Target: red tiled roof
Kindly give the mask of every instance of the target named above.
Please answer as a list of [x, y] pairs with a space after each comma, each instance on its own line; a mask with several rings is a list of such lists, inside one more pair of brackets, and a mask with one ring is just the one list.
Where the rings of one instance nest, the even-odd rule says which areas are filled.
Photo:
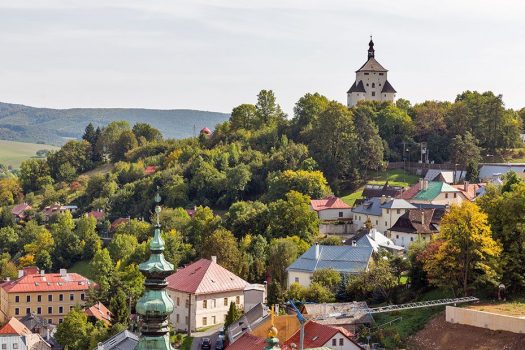
[[156, 166], [147, 166], [144, 171], [144, 174], [149, 175], [154, 174], [156, 171]]
[[88, 217], [94, 217], [97, 221], [100, 220], [104, 219], [105, 215], [104, 211], [100, 210], [95, 210], [97, 211], [92, 211], [88, 213], [87, 214]]
[[114, 231], [117, 227], [121, 225], [129, 222], [130, 220], [130, 218], [124, 218], [120, 217], [122, 218], [118, 218], [113, 221], [110, 226], [110, 231]]
[[174, 290], [190, 293], [199, 294], [206, 294], [237, 290], [243, 290], [249, 284], [242, 279], [213, 261], [205, 259], [201, 259], [179, 270], [167, 278], [168, 285], [167, 288]]
[[209, 135], [213, 133], [212, 132], [209, 128], [206, 127], [202, 129], [201, 132], [202, 133]]
[[265, 339], [252, 335], [248, 333], [245, 333], [233, 343], [229, 344], [227, 348], [229, 350], [260, 350], [264, 348], [265, 344]]
[[410, 187], [406, 190], [401, 193], [397, 198], [408, 200], [413, 198], [413, 197], [417, 195], [417, 194], [420, 190], [420, 183], [418, 182]]
[[467, 199], [472, 200], [476, 198], [476, 192], [481, 188], [487, 184], [483, 183], [480, 183], [478, 184], [469, 184], [467, 185], [467, 189], [465, 191], [465, 184], [451, 185], [455, 188], [459, 190], [464, 194]]
[[339, 198], [334, 196], [330, 196], [323, 199], [315, 200], [311, 200], [311, 205], [313, 209], [313, 210], [317, 211], [329, 209], [351, 209], [351, 207], [345, 203]]
[[55, 291], [77, 291], [88, 290], [91, 284], [91, 282], [86, 278], [76, 273], [66, 273], [65, 277], [57, 273], [41, 274], [28, 272], [25, 268], [24, 276], [12, 281], [7, 281], [1, 284], [0, 287], [9, 293], [14, 292], [32, 292]]
[[7, 324], [4, 325], [0, 330], [0, 334], [9, 335], [25, 335], [32, 334], [32, 332], [22, 323], [17, 319], [16, 318], [12, 317]]
[[98, 302], [98, 303], [85, 310], [84, 313], [88, 316], [92, 316], [108, 325], [111, 323], [111, 317], [112, 315], [110, 311], [100, 302]]
[[27, 210], [33, 209], [32, 208], [32, 207], [26, 203], [22, 203], [17, 205], [12, 208], [11, 213], [16, 216], [18, 216], [22, 214]]
[[[323, 347], [332, 338], [337, 334], [340, 333], [348, 339], [348, 340], [353, 342], [349, 337], [338, 328], [325, 325], [312, 321], [308, 321], [304, 327], [304, 349], [315, 348]], [[293, 343], [299, 346], [300, 338], [300, 329], [290, 338], [284, 342], [284, 346], [289, 347]], [[331, 347], [331, 344], [326, 345]]]

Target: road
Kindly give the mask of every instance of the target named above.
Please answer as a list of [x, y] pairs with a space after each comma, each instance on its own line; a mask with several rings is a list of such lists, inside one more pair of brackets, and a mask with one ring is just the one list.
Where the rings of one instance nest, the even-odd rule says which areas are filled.
[[215, 343], [218, 337], [218, 332], [222, 325], [218, 326], [203, 332], [196, 332], [192, 333], [193, 339], [191, 350], [200, 350], [202, 338], [210, 338], [211, 342], [211, 350], [215, 350]]

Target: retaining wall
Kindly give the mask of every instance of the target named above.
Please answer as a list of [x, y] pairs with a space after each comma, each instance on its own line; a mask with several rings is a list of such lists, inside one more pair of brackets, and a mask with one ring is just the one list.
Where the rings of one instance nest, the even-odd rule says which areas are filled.
[[493, 330], [499, 330], [517, 333], [525, 333], [525, 318], [516, 317], [476, 310], [450, 306], [446, 306], [446, 322], [468, 325]]

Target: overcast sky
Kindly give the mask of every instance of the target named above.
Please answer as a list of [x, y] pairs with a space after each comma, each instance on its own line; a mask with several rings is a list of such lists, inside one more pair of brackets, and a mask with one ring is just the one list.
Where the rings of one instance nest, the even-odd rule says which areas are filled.
[[292, 113], [294, 103], [307, 92], [318, 92], [341, 102], [346, 102], [346, 92], [355, 79], [355, 71], [365, 62], [369, 35], [373, 34], [378, 61], [389, 70], [388, 78], [400, 96], [416, 103], [428, 99], [453, 100], [457, 93], [466, 90], [490, 90], [503, 95], [507, 107], [518, 108], [525, 106], [525, 6], [524, 1], [446, 0], [434, 1], [264, 0], [196, 0], [188, 1], [166, 0], [63, 0], [0, 0], [0, 101], [50, 107], [107, 107], [186, 108], [227, 112], [240, 103], [254, 103], [258, 90], [273, 89], [284, 111]]

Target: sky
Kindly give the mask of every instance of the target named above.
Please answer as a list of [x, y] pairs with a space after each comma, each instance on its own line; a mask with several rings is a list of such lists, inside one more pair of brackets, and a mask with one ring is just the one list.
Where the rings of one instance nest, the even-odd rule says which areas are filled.
[[166, 109], [185, 108], [225, 112], [242, 103], [255, 103], [257, 93], [262, 89], [272, 89], [285, 112], [292, 116], [294, 103], [307, 92], [318, 92], [331, 99], [346, 103], [346, 92], [355, 80], [355, 72], [366, 60], [369, 36], [373, 34], [377, 60], [389, 70], [388, 79], [397, 91], [397, 96], [415, 103], [427, 100], [454, 100], [457, 94], [466, 90], [491, 91], [502, 95], [507, 108], [523, 108], [525, 104], [525, 2], [516, 0], [453, 0], [427, 1], [415, 0], [319, 1], [297, 0], [125, 0], [0, 0], [0, 101], [52, 108], [87, 107], [136, 107]]

